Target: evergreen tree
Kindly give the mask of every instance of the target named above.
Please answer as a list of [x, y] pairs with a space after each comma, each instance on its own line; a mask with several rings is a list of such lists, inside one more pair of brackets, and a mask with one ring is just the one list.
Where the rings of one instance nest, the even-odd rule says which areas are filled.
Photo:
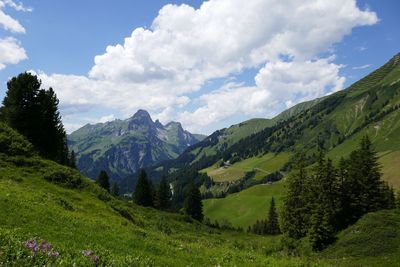
[[282, 223], [281, 227], [283, 232], [292, 238], [298, 239], [304, 237], [307, 233], [308, 222], [309, 218], [307, 198], [305, 197], [307, 188], [308, 181], [307, 173], [305, 168], [305, 164], [304, 155], [300, 155], [298, 162], [296, 163], [296, 167], [292, 174], [288, 176], [287, 183], [287, 194], [285, 198], [284, 197], [282, 216]]
[[318, 205], [317, 209], [313, 213], [310, 220], [310, 227], [308, 235], [313, 250], [319, 251], [323, 249], [328, 245], [334, 242], [335, 238], [335, 233], [330, 221], [329, 207], [323, 207], [323, 205]]
[[75, 169], [77, 168], [76, 163], [76, 158], [74, 150], [72, 150], [70, 154], [69, 161], [70, 161], [69, 165], [70, 167]]
[[115, 181], [112, 185], [111, 190], [111, 194], [116, 197], [120, 196], [119, 195], [119, 187], [117, 183]]
[[53, 89], [51, 88], [47, 90], [40, 89], [41, 83], [36, 76], [29, 73], [24, 73], [12, 78], [7, 84], [8, 89], [5, 96], [1, 110], [1, 117], [7, 124], [22, 134], [32, 143], [42, 156], [58, 162], [62, 164], [68, 165], [69, 154], [68, 151], [66, 135], [58, 109], [59, 102]]
[[96, 182], [99, 186], [103, 188], [108, 191], [109, 193], [110, 189], [109, 177], [106, 171], [102, 170], [101, 170], [96, 181]]
[[168, 209], [170, 206], [171, 192], [170, 187], [167, 181], [165, 176], [162, 176], [162, 177], [159, 184], [157, 189], [156, 200], [156, 205], [158, 209], [164, 210]]
[[278, 213], [277, 215], [276, 208], [274, 198], [272, 197], [271, 201], [268, 215], [268, 219], [266, 222], [266, 227], [265, 232], [266, 234], [275, 235], [280, 234], [281, 232], [279, 225], [278, 218]]
[[199, 221], [202, 221], [203, 217], [203, 208], [201, 196], [199, 189], [194, 185], [196, 184], [192, 184], [187, 192], [184, 203], [184, 210], [186, 214]]
[[147, 206], [153, 206], [153, 200], [152, 189], [146, 174], [145, 170], [142, 169], [139, 174], [134, 194], [134, 200], [138, 205]]

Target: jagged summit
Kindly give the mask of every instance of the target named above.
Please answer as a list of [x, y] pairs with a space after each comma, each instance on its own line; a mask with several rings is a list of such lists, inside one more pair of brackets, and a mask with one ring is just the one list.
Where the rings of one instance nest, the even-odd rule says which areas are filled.
[[140, 109], [130, 118], [133, 119], [144, 119], [153, 121], [152, 120], [152, 119], [150, 115], [146, 110]]

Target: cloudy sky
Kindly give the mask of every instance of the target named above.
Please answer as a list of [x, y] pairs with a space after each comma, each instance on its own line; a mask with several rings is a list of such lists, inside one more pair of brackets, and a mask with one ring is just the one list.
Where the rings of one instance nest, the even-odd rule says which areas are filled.
[[24, 71], [31, 71], [40, 76], [44, 87], [53, 87], [59, 98], [64, 123], [69, 133], [85, 124], [128, 118], [139, 108], [148, 110], [154, 119], [159, 119], [164, 123], [174, 120], [182, 122], [184, 127], [193, 132], [209, 134], [213, 131], [250, 118], [259, 117], [269, 118], [299, 102], [322, 96], [343, 89], [384, 63], [400, 50], [400, 36], [398, 32], [400, 4], [398, 0], [229, 0], [151, 0], [118, 0], [114, 1], [82, 0], [55, 1], [51, 0], [0, 0], [0, 98], [4, 98], [7, 79]]

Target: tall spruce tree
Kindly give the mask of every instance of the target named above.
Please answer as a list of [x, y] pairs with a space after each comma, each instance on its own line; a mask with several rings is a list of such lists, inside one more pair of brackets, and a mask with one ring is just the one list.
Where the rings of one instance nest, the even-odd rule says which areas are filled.
[[47, 90], [41, 89], [41, 82], [36, 76], [29, 73], [24, 73], [12, 78], [7, 84], [8, 89], [5, 96], [1, 110], [1, 117], [7, 124], [21, 133], [33, 144], [42, 156], [66, 165], [69, 165], [69, 156], [67, 144], [66, 133], [64, 129], [58, 109], [59, 102], [53, 89], [51, 88]]
[[189, 215], [190, 216], [196, 220], [201, 221], [203, 220], [203, 208], [201, 194], [199, 190], [195, 185], [196, 184], [192, 183], [187, 191], [184, 203], [184, 208], [185, 214]]
[[275, 201], [273, 197], [271, 199], [270, 206], [268, 214], [268, 220], [266, 221], [266, 225], [265, 234], [274, 235], [280, 234], [281, 232], [279, 225], [278, 216], [276, 209]]
[[112, 182], [111, 191], [110, 193], [114, 196], [117, 197], [119, 196], [119, 187], [117, 183], [115, 181], [113, 184]]
[[322, 205], [318, 205], [314, 211], [310, 219], [310, 228], [308, 234], [309, 239], [313, 250], [318, 251], [323, 249], [330, 244], [335, 241], [335, 233], [332, 225], [329, 211], [329, 207], [325, 207]]
[[134, 201], [139, 205], [148, 207], [149, 206], [153, 206], [153, 195], [151, 185], [148, 180], [146, 172], [142, 169], [139, 174], [134, 193]]
[[75, 169], [77, 168], [76, 163], [76, 158], [74, 150], [72, 150], [70, 154], [69, 161], [70, 161], [69, 164], [70, 167]]
[[305, 164], [304, 155], [300, 155], [295, 167], [295, 169], [292, 174], [290, 174], [287, 180], [287, 194], [284, 199], [282, 211], [282, 223], [281, 228], [283, 232], [292, 238], [298, 239], [306, 236], [309, 218], [308, 205], [306, 196], [308, 180], [308, 176]]
[[156, 207], [162, 210], [166, 210], [170, 207], [171, 197], [171, 192], [170, 187], [167, 181], [165, 176], [162, 176], [162, 177], [158, 186], [156, 194]]
[[99, 186], [103, 188], [108, 191], [109, 193], [110, 189], [109, 177], [106, 171], [102, 170], [101, 170], [96, 181], [96, 182]]

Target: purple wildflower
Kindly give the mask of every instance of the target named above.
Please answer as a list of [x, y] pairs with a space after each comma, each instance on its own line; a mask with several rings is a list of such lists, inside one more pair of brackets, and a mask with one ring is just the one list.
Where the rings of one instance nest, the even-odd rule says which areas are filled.
[[49, 253], [48, 251], [48, 255], [50, 258], [57, 259], [59, 257], [60, 253], [55, 251], [50, 251]]
[[53, 247], [52, 244], [45, 242], [47, 241], [42, 241], [40, 245], [40, 248], [42, 252], [48, 252], [52, 251]]
[[24, 242], [24, 246], [29, 249], [32, 250], [34, 250], [37, 246], [37, 244], [35, 240], [28, 240]]
[[92, 255], [94, 253], [90, 250], [86, 250], [82, 251], [82, 254], [86, 257], [88, 257]]

